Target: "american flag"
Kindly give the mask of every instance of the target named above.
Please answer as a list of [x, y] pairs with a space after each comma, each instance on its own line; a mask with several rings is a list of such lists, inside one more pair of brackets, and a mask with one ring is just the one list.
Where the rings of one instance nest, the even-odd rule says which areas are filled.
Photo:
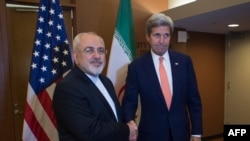
[[59, 141], [57, 127], [53, 109], [52, 108], [52, 101], [54, 89], [56, 85], [56, 82], [60, 80], [73, 66], [73, 64], [70, 51], [65, 28], [64, 23], [63, 15], [59, 0], [41, 0], [40, 2], [35, 35], [30, 72], [30, 76], [28, 85], [27, 98], [24, 117], [23, 132], [23, 141]]

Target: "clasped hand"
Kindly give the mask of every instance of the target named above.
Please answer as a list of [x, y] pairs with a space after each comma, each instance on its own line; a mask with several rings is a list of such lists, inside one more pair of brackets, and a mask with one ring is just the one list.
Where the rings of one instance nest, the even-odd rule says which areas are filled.
[[138, 128], [136, 124], [133, 120], [130, 121], [126, 124], [128, 125], [130, 130], [129, 141], [136, 141], [137, 137], [137, 134]]

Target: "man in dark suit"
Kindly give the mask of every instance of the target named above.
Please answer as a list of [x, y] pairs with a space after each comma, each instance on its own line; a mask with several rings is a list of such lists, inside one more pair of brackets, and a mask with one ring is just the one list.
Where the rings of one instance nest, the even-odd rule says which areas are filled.
[[[202, 129], [202, 108], [201, 101], [197, 85], [196, 78], [191, 58], [188, 56], [174, 51], [169, 48], [170, 39], [174, 29], [174, 25], [171, 18], [161, 13], [152, 15], [147, 21], [146, 26], [146, 38], [152, 48], [149, 52], [133, 61], [128, 67], [128, 72], [126, 80], [125, 94], [122, 103], [124, 118], [127, 123], [134, 123], [135, 115], [138, 105], [138, 96], [140, 97], [141, 105], [141, 116], [138, 129], [138, 141], [201, 141]], [[163, 58], [163, 64], [169, 85], [170, 102], [166, 102], [161, 88], [162, 82], [161, 78], [159, 58]]]
[[57, 122], [60, 141], [121, 141], [136, 140], [136, 133], [137, 127], [134, 123], [127, 124], [123, 122], [120, 104], [116, 96], [113, 84], [109, 79], [101, 74], [105, 64], [106, 51], [103, 39], [98, 35], [92, 32], [81, 33], [76, 36], [73, 42], [73, 57], [76, 65], [73, 70], [68, 73], [62, 81], [60, 81], [56, 87], [53, 98], [53, 106]]

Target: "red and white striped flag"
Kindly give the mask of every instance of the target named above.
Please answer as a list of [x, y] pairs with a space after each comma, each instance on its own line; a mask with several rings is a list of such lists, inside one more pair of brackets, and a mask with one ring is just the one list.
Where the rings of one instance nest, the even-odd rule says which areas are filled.
[[59, 140], [56, 122], [54, 115], [54, 112], [52, 108], [52, 101], [54, 89], [56, 85], [56, 82], [60, 80], [73, 66], [73, 65], [65, 28], [62, 10], [60, 6], [60, 0], [41, 0], [40, 2], [38, 15], [37, 19], [36, 32], [34, 42], [34, 46], [32, 55], [32, 59], [30, 71], [30, 76], [28, 85], [27, 98], [24, 117], [23, 134], [23, 141], [57, 141]]

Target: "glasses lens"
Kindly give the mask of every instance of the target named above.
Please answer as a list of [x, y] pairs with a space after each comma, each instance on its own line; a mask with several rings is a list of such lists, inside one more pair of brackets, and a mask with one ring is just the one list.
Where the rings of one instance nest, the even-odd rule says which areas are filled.
[[104, 54], [106, 50], [104, 49], [106, 48], [98, 48], [97, 51], [99, 54]]
[[[92, 47], [87, 47], [82, 51], [88, 54], [91, 54], [95, 52], [95, 49]], [[100, 48], [96, 48], [98, 49], [96, 50], [98, 54], [105, 54], [106, 50], [106, 49], [102, 47], [98, 47]]]

